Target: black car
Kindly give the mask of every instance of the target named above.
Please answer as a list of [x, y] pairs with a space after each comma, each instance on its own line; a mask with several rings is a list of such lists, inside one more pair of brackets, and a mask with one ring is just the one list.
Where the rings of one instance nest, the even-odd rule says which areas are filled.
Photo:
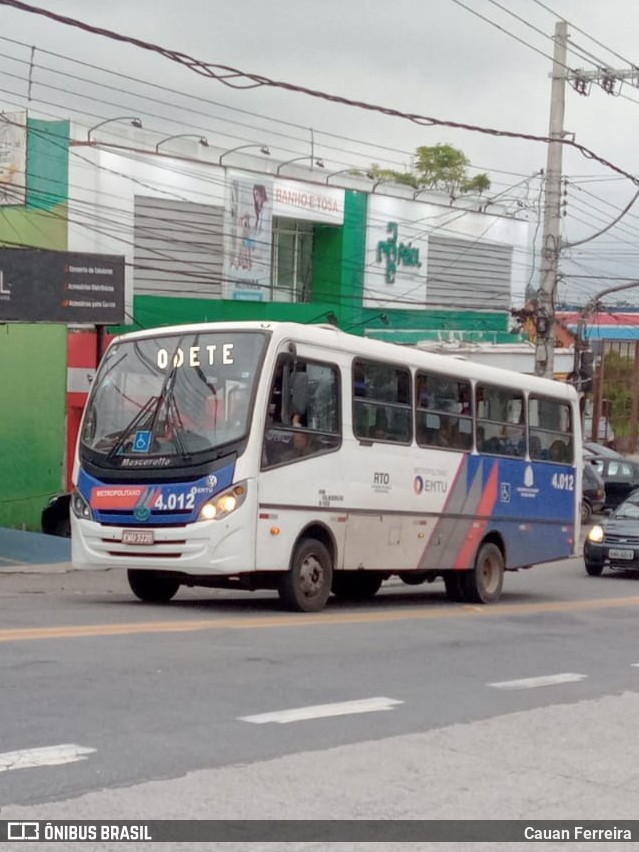
[[70, 493], [65, 493], [52, 496], [41, 514], [41, 528], [43, 533], [65, 537], [71, 537], [70, 516]]
[[587, 573], [592, 576], [600, 576], [606, 566], [618, 570], [639, 570], [639, 489], [625, 501], [600, 525], [593, 526], [586, 539], [584, 546], [584, 560]]
[[584, 460], [582, 478], [582, 489], [581, 520], [584, 524], [589, 522], [593, 513], [598, 513], [603, 510], [605, 503], [605, 489], [604, 482], [594, 465], [590, 464], [587, 460]]
[[604, 481], [605, 493], [605, 502], [604, 509], [614, 509], [622, 503], [639, 485], [639, 463], [624, 457], [598, 457], [590, 459], [590, 464], [595, 467]]

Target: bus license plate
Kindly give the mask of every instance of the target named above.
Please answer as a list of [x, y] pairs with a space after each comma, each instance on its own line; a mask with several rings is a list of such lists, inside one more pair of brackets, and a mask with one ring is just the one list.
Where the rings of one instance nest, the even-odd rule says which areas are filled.
[[609, 550], [609, 558], [611, 559], [630, 560], [634, 559], [634, 551], [626, 549], [613, 549], [615, 548]]
[[122, 534], [122, 544], [139, 545], [152, 545], [154, 542], [154, 534], [152, 530], [124, 530]]

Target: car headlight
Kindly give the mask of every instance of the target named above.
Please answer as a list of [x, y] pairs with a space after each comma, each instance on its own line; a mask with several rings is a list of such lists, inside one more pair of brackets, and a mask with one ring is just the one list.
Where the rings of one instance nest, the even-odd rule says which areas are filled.
[[82, 519], [93, 520], [93, 516], [92, 511], [88, 503], [82, 494], [77, 490], [74, 491], [71, 497], [71, 508], [75, 516]]
[[594, 525], [591, 529], [588, 534], [588, 540], [594, 543], [601, 543], [604, 538], [604, 532], [603, 528], [599, 525]]
[[247, 490], [245, 483], [238, 483], [231, 488], [225, 491], [204, 503], [200, 510], [199, 517], [200, 520], [219, 520], [229, 515], [242, 505], [245, 499]]

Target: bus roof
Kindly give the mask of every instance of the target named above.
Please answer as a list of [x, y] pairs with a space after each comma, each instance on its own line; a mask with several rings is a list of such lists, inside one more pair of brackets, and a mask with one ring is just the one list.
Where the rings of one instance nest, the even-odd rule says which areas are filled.
[[376, 340], [351, 334], [333, 325], [267, 321], [228, 321], [164, 326], [126, 333], [115, 338], [114, 342], [221, 331], [244, 330], [265, 331], [273, 334], [276, 340], [291, 340], [321, 346], [326, 346], [361, 358], [380, 359], [415, 368], [429, 369], [474, 380], [479, 380], [501, 385], [511, 386], [515, 383], [524, 390], [559, 397], [571, 402], [579, 399], [574, 387], [566, 383], [518, 372], [500, 367], [485, 365], [470, 361], [463, 357], [432, 352], [412, 346]]

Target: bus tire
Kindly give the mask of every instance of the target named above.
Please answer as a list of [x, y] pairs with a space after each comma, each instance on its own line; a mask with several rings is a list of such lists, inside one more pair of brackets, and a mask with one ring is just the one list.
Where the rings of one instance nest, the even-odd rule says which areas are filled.
[[278, 585], [278, 592], [281, 600], [286, 609], [299, 612], [319, 612], [324, 608], [331, 591], [333, 571], [330, 554], [323, 543], [313, 538], [299, 540], [293, 553], [290, 569], [281, 576]]
[[443, 576], [447, 597], [454, 602], [460, 602], [464, 600], [464, 576], [462, 572], [454, 570], [446, 572]]
[[503, 585], [504, 567], [504, 560], [502, 552], [496, 544], [489, 542], [485, 542], [479, 547], [474, 566], [471, 570], [463, 572], [463, 598], [466, 602], [486, 604], [496, 602], [500, 597]]
[[127, 573], [129, 585], [133, 593], [142, 601], [156, 603], [165, 603], [172, 599], [180, 587], [179, 581], [173, 578], [163, 576], [158, 572], [142, 570], [129, 569]]
[[383, 576], [373, 572], [357, 571], [359, 572], [338, 572], [333, 575], [332, 586], [332, 592], [338, 597], [346, 600], [357, 601], [368, 600], [374, 597], [380, 588], [383, 581]]

